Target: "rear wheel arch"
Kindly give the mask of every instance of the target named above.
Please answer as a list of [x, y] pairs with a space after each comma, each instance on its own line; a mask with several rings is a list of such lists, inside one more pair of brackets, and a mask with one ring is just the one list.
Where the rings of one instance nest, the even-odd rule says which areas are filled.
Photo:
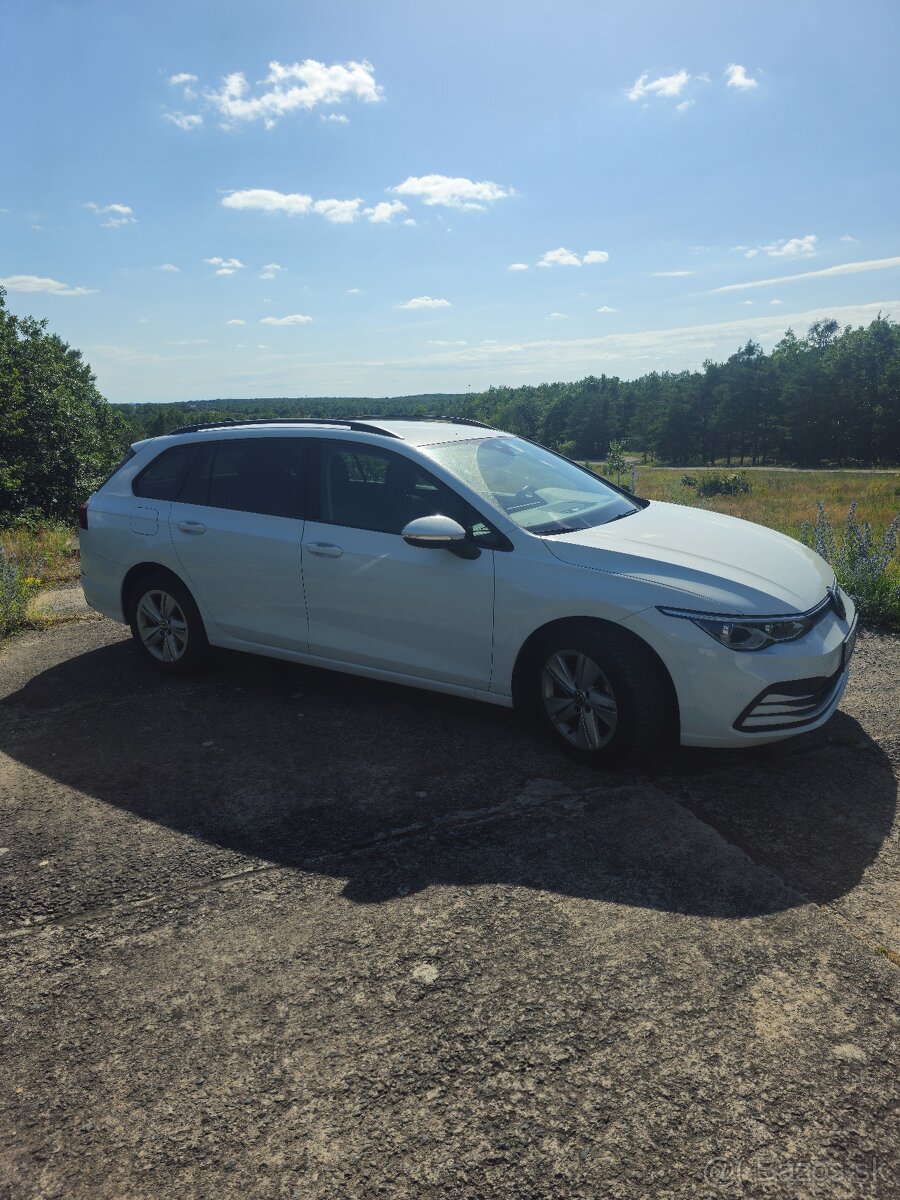
[[144, 658], [157, 668], [169, 674], [179, 675], [192, 672], [205, 663], [210, 648], [202, 616], [189, 588], [173, 571], [157, 564], [147, 563], [134, 567], [123, 584], [125, 613], [134, 641]]
[[123, 613], [127, 620], [134, 591], [144, 578], [153, 575], [164, 574], [183, 587], [187, 586], [179, 576], [169, 568], [157, 562], [147, 561], [132, 566], [126, 574], [123, 580], [121, 590], [121, 604]]

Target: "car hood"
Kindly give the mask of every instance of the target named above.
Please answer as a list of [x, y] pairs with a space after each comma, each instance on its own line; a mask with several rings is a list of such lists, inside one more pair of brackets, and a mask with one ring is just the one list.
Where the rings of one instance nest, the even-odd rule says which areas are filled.
[[684, 597], [667, 601], [706, 611], [751, 615], [804, 612], [822, 600], [834, 580], [834, 571], [820, 556], [797, 541], [758, 524], [705, 510], [653, 501], [640, 512], [604, 525], [542, 539], [554, 557], [570, 565], [636, 578], [684, 593]]

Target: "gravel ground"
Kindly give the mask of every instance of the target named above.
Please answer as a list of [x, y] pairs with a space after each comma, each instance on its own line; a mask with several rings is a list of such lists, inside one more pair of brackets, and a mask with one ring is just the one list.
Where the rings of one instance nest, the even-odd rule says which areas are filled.
[[123, 628], [105, 620], [74, 621], [15, 639], [0, 650], [0, 1198], [335, 1200], [350, 1197], [592, 1198], [900, 1196], [898, 1050], [900, 895], [896, 806], [900, 765], [900, 638], [864, 633], [841, 711], [823, 731], [754, 752], [671, 751], [642, 770], [598, 776], [561, 757], [504, 710], [260, 659], [222, 654], [206, 676], [174, 683], [157, 677], [136, 658]]

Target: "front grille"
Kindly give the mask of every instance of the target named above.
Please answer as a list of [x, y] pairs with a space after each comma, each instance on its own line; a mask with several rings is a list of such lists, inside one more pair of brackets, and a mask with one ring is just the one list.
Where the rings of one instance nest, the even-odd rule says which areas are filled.
[[734, 729], [744, 732], [769, 732], [793, 728], [813, 723], [827, 710], [840, 683], [843, 667], [831, 676], [789, 681], [770, 686], [757, 696], [745, 709], [734, 723]]

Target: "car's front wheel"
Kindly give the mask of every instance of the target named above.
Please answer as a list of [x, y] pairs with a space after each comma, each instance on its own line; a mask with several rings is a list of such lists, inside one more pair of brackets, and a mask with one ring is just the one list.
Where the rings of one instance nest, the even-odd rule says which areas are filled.
[[635, 638], [608, 628], [578, 622], [543, 638], [531, 660], [530, 689], [531, 708], [547, 733], [571, 755], [590, 766], [607, 766], [649, 752], [659, 740], [665, 727], [667, 690], [655, 657]]
[[152, 665], [168, 674], [184, 674], [196, 668], [206, 656], [208, 645], [201, 616], [189, 592], [175, 577], [163, 572], [146, 575], [131, 592], [129, 610], [129, 622], [135, 643], [144, 656]]

